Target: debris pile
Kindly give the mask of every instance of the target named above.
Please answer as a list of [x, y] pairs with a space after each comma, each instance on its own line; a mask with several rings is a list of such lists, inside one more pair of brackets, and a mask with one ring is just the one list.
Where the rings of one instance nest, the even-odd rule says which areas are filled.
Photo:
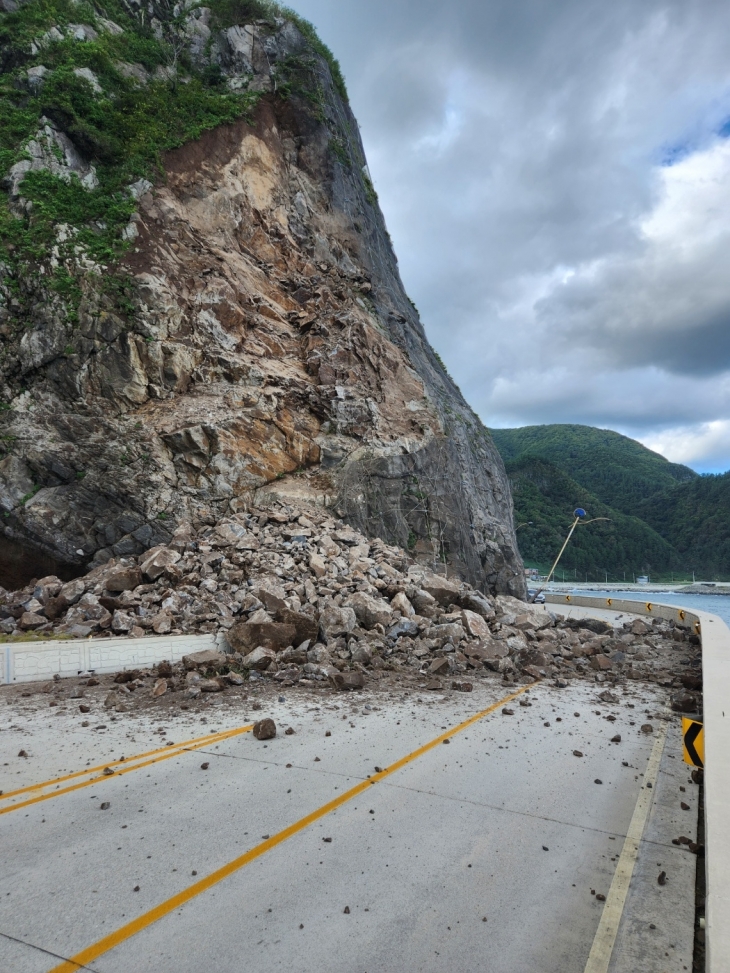
[[183, 679], [190, 695], [218, 691], [251, 679], [271, 677], [287, 685], [327, 683], [340, 690], [361, 688], [367, 680], [402, 670], [426, 679], [426, 688], [441, 689], [446, 679], [455, 690], [470, 691], [472, 684], [460, 677], [497, 676], [507, 683], [551, 679], [558, 688], [577, 678], [610, 683], [639, 679], [678, 689], [674, 709], [698, 710], [701, 680], [696, 636], [667, 622], [634, 619], [618, 630], [602, 620], [568, 618], [507, 596], [489, 597], [467, 584], [414, 564], [403, 550], [363, 536], [320, 508], [275, 504], [266, 509], [248, 509], [213, 524], [183, 524], [168, 543], [136, 557], [117, 558], [66, 584], [51, 575], [15, 593], [0, 589], [0, 637], [82, 637], [215, 634], [220, 650], [191, 654], [178, 667], [159, 667], [152, 694], [163, 695], [173, 674]]

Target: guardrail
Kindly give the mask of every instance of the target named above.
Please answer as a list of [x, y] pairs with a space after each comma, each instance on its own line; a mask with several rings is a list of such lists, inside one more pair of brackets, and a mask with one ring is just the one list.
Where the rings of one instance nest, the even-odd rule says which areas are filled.
[[706, 938], [706, 973], [726, 973], [730, 968], [730, 817], [730, 631], [722, 619], [712, 614], [657, 602], [609, 598], [591, 598], [586, 596], [548, 594], [545, 605], [599, 609], [636, 615], [661, 618], [689, 628], [702, 639], [703, 689], [706, 882], [705, 926]]

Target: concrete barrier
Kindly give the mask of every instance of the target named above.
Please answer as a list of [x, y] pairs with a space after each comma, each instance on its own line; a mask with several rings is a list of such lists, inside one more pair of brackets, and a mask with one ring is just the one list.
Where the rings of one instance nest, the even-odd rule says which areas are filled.
[[709, 613], [689, 610], [678, 606], [621, 599], [552, 594], [546, 596], [546, 607], [572, 606], [608, 610], [665, 619], [690, 628], [700, 636], [702, 648], [703, 684], [704, 756], [706, 875], [706, 973], [728, 973], [730, 969], [730, 828], [730, 631], [722, 619]]
[[216, 647], [216, 635], [202, 635], [160, 636], [136, 638], [73, 639], [30, 642], [0, 642], [0, 684], [5, 684], [52, 679], [55, 674], [65, 677], [96, 673], [108, 673], [130, 668], [149, 667], [164, 660], [179, 661], [183, 655]]

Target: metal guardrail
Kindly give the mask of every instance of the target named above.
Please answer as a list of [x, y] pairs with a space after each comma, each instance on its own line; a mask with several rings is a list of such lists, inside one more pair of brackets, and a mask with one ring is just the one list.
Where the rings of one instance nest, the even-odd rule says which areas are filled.
[[592, 608], [668, 620], [691, 630], [701, 638], [703, 671], [703, 689], [706, 882], [705, 928], [706, 942], [706, 973], [729, 973], [730, 969], [730, 631], [722, 619], [709, 613], [656, 602], [571, 595], [549, 594], [546, 598], [546, 606]]

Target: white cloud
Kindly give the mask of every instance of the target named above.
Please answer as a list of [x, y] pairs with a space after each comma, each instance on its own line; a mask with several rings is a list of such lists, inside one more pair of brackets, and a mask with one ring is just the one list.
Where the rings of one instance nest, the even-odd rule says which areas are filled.
[[612, 427], [679, 452], [692, 440], [696, 466], [707, 460], [730, 468], [730, 441], [698, 431], [730, 420], [730, 142], [716, 135], [730, 115], [730, 4], [725, 0], [612, 0], [566, 0], [548, 5], [541, 0], [465, 0], [448, 6], [439, 0], [294, 0], [294, 6], [313, 21], [341, 60], [373, 174], [407, 289], [421, 310], [427, 333], [469, 400], [489, 425], [565, 421]]
[[708, 472], [726, 469], [726, 461], [730, 451], [730, 419], [702, 423], [694, 426], [684, 426], [651, 435], [641, 440], [647, 447], [660, 453], [673, 462], [682, 463]]

